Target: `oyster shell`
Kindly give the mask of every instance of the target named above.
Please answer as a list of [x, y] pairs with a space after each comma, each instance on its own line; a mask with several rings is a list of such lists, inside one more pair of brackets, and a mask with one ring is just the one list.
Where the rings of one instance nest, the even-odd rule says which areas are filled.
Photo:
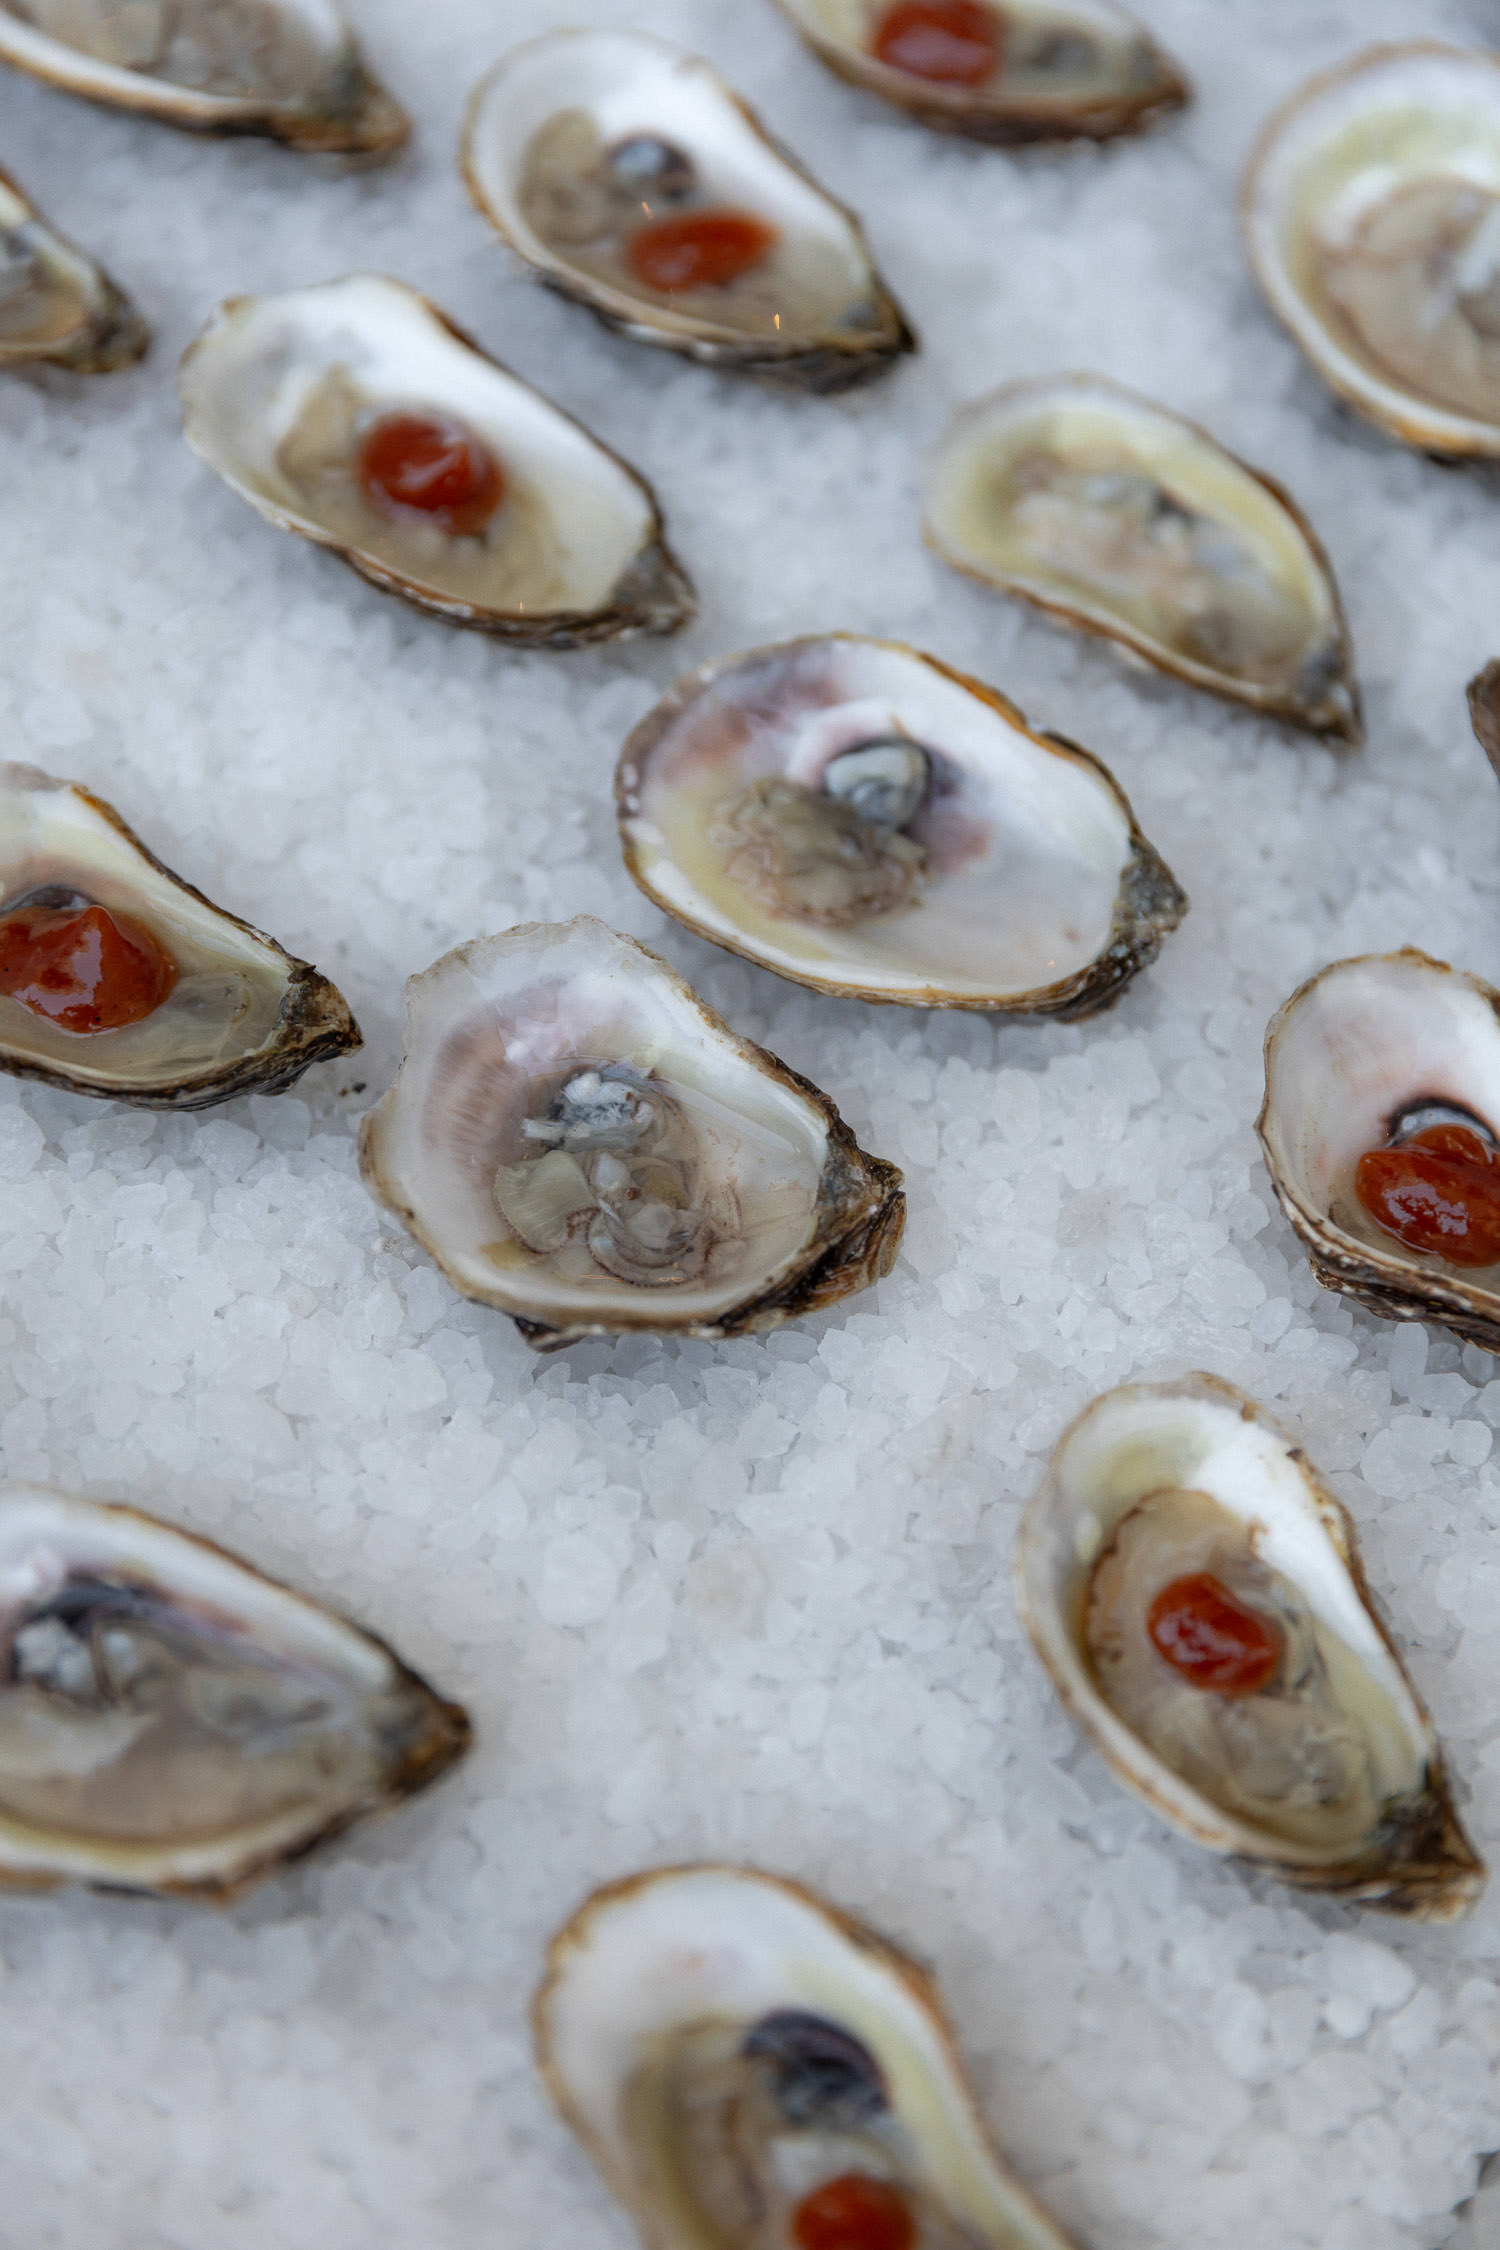
[[1448, 456], [1500, 456], [1500, 57], [1430, 42], [1376, 48], [1303, 87], [1269, 121], [1246, 174], [1241, 209], [1250, 258], [1272, 308], [1330, 386], [1361, 414], [1406, 443]]
[[1500, 993], [1478, 979], [1407, 947], [1399, 952], [1335, 962], [1300, 987], [1274, 1016], [1265, 1038], [1266, 1096], [1257, 1126], [1269, 1173], [1283, 1210], [1307, 1248], [1318, 1281], [1388, 1319], [1431, 1319], [1492, 1350], [1500, 1350], [1500, 1264], [1475, 1270], [1408, 1246], [1376, 1224], [1355, 1193], [1355, 1168], [1367, 1151], [1395, 1144], [1434, 1123], [1464, 1122], [1492, 1142], [1500, 1135]]
[[[1175, 1383], [1124, 1386], [1094, 1401], [1065, 1433], [1022, 1523], [1016, 1554], [1017, 1603], [1059, 1694], [1118, 1778], [1194, 1840], [1303, 1887], [1430, 1922], [1454, 1919], [1470, 1909], [1486, 1873], [1458, 1821], [1432, 1726], [1370, 1601], [1349, 1519], [1294, 1445], [1250, 1397], [1209, 1374], [1192, 1374]], [[1192, 1678], [1164, 1655], [1160, 1608], [1203, 1575], [1266, 1635], [1271, 1675], [1221, 1689]]]
[[41, 360], [89, 373], [109, 372], [137, 362], [148, 348], [148, 331], [137, 309], [99, 265], [53, 229], [31, 203], [16, 182], [0, 170], [0, 367]]
[[897, 10], [877, 0], [779, 0], [785, 12], [812, 50], [840, 76], [908, 111], [927, 127], [997, 144], [1078, 139], [1103, 140], [1140, 129], [1191, 99], [1190, 86], [1179, 69], [1126, 10], [1109, 0], [961, 0], [947, 33], [918, 19], [905, 36], [914, 48], [929, 50], [918, 68], [905, 67], [877, 51]]
[[[872, 263], [860, 225], [773, 140], [706, 62], [645, 33], [577, 30], [546, 33], [511, 51], [475, 89], [465, 130], [462, 163], [475, 202], [514, 250], [554, 288], [584, 304], [611, 329], [718, 366], [782, 377], [815, 391], [833, 392], [873, 379], [916, 341]], [[706, 280], [701, 260], [690, 257], [674, 274], [665, 230], [710, 221], [738, 226], [749, 263], [725, 280]]]
[[464, 1752], [471, 1734], [465, 1712], [440, 1698], [381, 1641], [211, 1544], [125, 1506], [106, 1506], [26, 1485], [0, 1485], [0, 1884], [39, 1889], [70, 1881], [223, 1902], [363, 1817], [428, 1786]]
[[[520, 644], [560, 648], [677, 629], [693, 615], [697, 597], [666, 541], [654, 496], [639, 475], [563, 411], [494, 361], [415, 291], [385, 276], [358, 275], [277, 295], [231, 299], [184, 357], [179, 380], [186, 438], [200, 456], [267, 520], [330, 549], [370, 582], [430, 613]], [[378, 504], [359, 474], [371, 434], [411, 415], [458, 437], [499, 475], [499, 497], [472, 531], [403, 505]]]
[[1181, 918], [1188, 903], [1103, 765], [1076, 746], [1032, 729], [1003, 696], [900, 644], [839, 634], [791, 641], [707, 666], [682, 680], [628, 738], [615, 784], [626, 865], [647, 896], [694, 931], [804, 985], [864, 1000], [1083, 1016], [1109, 1005]]
[[351, 153], [377, 162], [395, 153], [409, 137], [410, 122], [394, 99], [369, 75], [337, 0], [87, 0], [0, 0], [0, 58], [69, 92], [197, 132], [264, 136], [315, 152]]
[[146, 1107], [196, 1110], [247, 1092], [285, 1091], [313, 1062], [359, 1047], [362, 1038], [343, 997], [329, 981], [253, 927], [214, 905], [160, 864], [110, 806], [84, 789], [22, 764], [0, 764], [0, 919], [24, 907], [41, 914], [96, 906], [123, 917], [163, 950], [177, 973], [163, 999], [139, 1020], [117, 1027], [83, 1031], [64, 1028], [0, 989], [0, 1070], [79, 1093], [115, 1098]]
[[882, 2233], [874, 2239], [919, 2239], [924, 2250], [1068, 2250], [1067, 2238], [994, 2155], [931, 1977], [886, 1941], [793, 1883], [734, 1866], [698, 1865], [642, 1873], [594, 1892], [553, 1940], [533, 2013], [539, 2063], [555, 2102], [653, 2250], [742, 2250], [788, 2239], [793, 2212], [836, 2180], [857, 2179], [916, 2223], [916, 2235]]
[[762, 1330], [836, 1302], [890, 1270], [905, 1217], [900, 1172], [860, 1150], [828, 1098], [765, 1051], [738, 1037], [657, 956], [586, 915], [564, 925], [527, 925], [459, 947], [408, 983], [408, 1048], [396, 1082], [363, 1123], [360, 1160], [368, 1186], [431, 1254], [456, 1289], [511, 1314], [530, 1343], [544, 1351], [611, 1331], [659, 1330], [712, 1338]]
[[1288, 495], [1189, 421], [1100, 377], [1076, 375], [1012, 383], [958, 412], [933, 463], [925, 526], [928, 541], [948, 563], [1089, 632], [1115, 640], [1164, 672], [1267, 715], [1344, 743], [1362, 740], [1360, 703], [1342, 606], [1324, 550]]

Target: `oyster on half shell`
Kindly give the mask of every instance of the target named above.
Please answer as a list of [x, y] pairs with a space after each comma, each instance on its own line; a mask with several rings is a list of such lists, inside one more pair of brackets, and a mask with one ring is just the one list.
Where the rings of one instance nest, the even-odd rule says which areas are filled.
[[438, 1778], [468, 1747], [466, 1713], [440, 1697], [380, 1640], [207, 1542], [124, 1506], [106, 1506], [27, 1485], [0, 1486], [0, 1884], [39, 1889], [70, 1881], [224, 1902], [366, 1815], [391, 1806]]
[[781, 6], [813, 51], [840, 76], [902, 108], [930, 128], [998, 145], [1080, 139], [1103, 140], [1138, 130], [1191, 99], [1188, 81], [1137, 20], [1111, 0], [969, 0], [936, 22], [889, 0], [780, 0]]
[[916, 341], [875, 268], [857, 219], [816, 184], [705, 62], [663, 41], [639, 32], [575, 30], [546, 33], [511, 51], [480, 84], [471, 101], [463, 144], [463, 168], [475, 202], [509, 244], [546, 282], [634, 340], [659, 345], [716, 366], [781, 377], [813, 391], [839, 391], [879, 376]]
[[528, 925], [459, 947], [409, 982], [407, 1052], [395, 1083], [363, 1123], [360, 1161], [368, 1185], [434, 1258], [457, 1290], [509, 1313], [534, 1347], [547, 1351], [595, 1334], [646, 1329], [715, 1338], [767, 1329], [830, 1304], [881, 1277], [893, 1263], [905, 1214], [899, 1171], [862, 1151], [827, 1097], [764, 1050], [738, 1037], [655, 955], [588, 916], [560, 925]]
[[1183, 916], [1188, 902], [1100, 761], [1060, 738], [1038, 732], [999, 694], [898, 643], [841, 634], [787, 642], [705, 667], [681, 682], [637, 727], [623, 749], [615, 785], [626, 865], [646, 895], [697, 933], [812, 988], [867, 1000], [1081, 1017], [1109, 1006]]
[[[1069, 2250], [1068, 2239], [994, 2154], [930, 1975], [888, 1942], [794, 1883], [735, 1866], [705, 1864], [645, 1872], [594, 1892], [553, 1940], [533, 2015], [539, 2064], [556, 2104], [654, 2250], [760, 2250], [792, 2241], [903, 2242], [921, 2250]], [[859, 2232], [849, 2222], [861, 2213], [881, 2231]]]
[[1113, 640], [1172, 676], [1334, 741], [1358, 744], [1363, 730], [1347, 625], [1327, 556], [1288, 494], [1185, 419], [1100, 377], [1075, 375], [1014, 382], [959, 411], [933, 462], [925, 525], [928, 541], [949, 564], [1085, 630]]
[[1209, 1374], [1169, 1383], [1124, 1386], [1094, 1401], [1064, 1434], [1023, 1521], [1016, 1551], [1017, 1597], [1025, 1625], [1062, 1698], [1117, 1777], [1192, 1839], [1294, 1884], [1425, 1921], [1451, 1921], [1472, 1907], [1486, 1873], [1457, 1818], [1433, 1728], [1370, 1601], [1349, 1519], [1300, 1452], [1251, 1398]]
[[0, 58], [69, 92], [197, 132], [264, 136], [316, 152], [350, 153], [377, 162], [395, 153], [409, 137], [410, 123], [396, 101], [369, 75], [337, 0], [0, 0]]
[[[179, 379], [185, 436], [197, 453], [268, 521], [328, 548], [367, 580], [430, 613], [519, 644], [562, 648], [677, 629], [693, 615], [697, 597], [665, 539], [656, 499], [642, 478], [566, 413], [489, 357], [414, 290], [382, 275], [356, 275], [278, 295], [231, 299], [184, 358]], [[468, 474], [472, 513], [430, 505], [453, 485], [430, 484], [425, 507], [402, 500], [400, 451], [392, 474], [376, 451], [391, 431], [398, 446], [435, 442]]]
[[361, 1036], [341, 993], [311, 966], [290, 956], [274, 940], [210, 902], [159, 863], [111, 807], [85, 790], [26, 765], [0, 765], [0, 928], [26, 916], [43, 924], [96, 908], [122, 925], [153, 959], [167, 962], [160, 1000], [134, 1020], [100, 1028], [74, 1028], [14, 995], [8, 957], [0, 997], [0, 1070], [79, 1093], [114, 1098], [142, 1106], [187, 1110], [210, 1106], [245, 1092], [283, 1092], [313, 1063], [359, 1047]]
[[12, 179], [0, 171], [0, 367], [42, 360], [88, 373], [110, 372], [137, 362], [148, 348], [148, 330], [137, 309], [103, 269], [51, 227]]

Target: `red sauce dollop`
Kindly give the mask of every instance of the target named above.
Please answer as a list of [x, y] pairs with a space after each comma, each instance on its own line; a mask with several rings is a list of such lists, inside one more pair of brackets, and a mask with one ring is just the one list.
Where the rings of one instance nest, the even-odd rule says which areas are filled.
[[455, 535], [477, 535], [485, 529], [504, 497], [505, 481], [502, 469], [481, 441], [457, 422], [446, 417], [400, 412], [383, 415], [364, 435], [357, 461], [357, 477], [368, 500], [385, 511], [415, 511]]
[[1360, 1203], [1379, 1226], [1413, 1249], [1436, 1254], [1459, 1266], [1480, 1267], [1500, 1261], [1500, 1165], [1480, 1134], [1461, 1125], [1437, 1125], [1421, 1130], [1400, 1144], [1369, 1151], [1360, 1158], [1354, 1179]]
[[1251, 1696], [1267, 1686], [1281, 1659], [1281, 1636], [1275, 1623], [1242, 1602], [1213, 1573], [1201, 1572], [1178, 1578], [1160, 1590], [1150, 1605], [1147, 1622], [1149, 1635], [1159, 1654], [1184, 1678], [1197, 1687], [1232, 1696]]
[[649, 288], [668, 293], [704, 287], [726, 286], [762, 263], [779, 238], [776, 229], [749, 213], [726, 209], [701, 211], [657, 220], [634, 233], [626, 245], [626, 259], [634, 278]]
[[791, 2233], [796, 2250], [911, 2250], [917, 2231], [907, 2200], [898, 2188], [888, 2182], [862, 2174], [848, 2174], [824, 2183], [805, 2198], [793, 2215]]
[[0, 918], [0, 990], [37, 1015], [72, 1033], [89, 1033], [120, 1028], [143, 1020], [162, 1004], [178, 978], [177, 964], [147, 929], [96, 904], [80, 908], [34, 910], [21, 907]]
[[977, 87], [992, 77], [1000, 66], [1003, 48], [1003, 24], [993, 11], [976, 0], [897, 0], [877, 20], [869, 49], [880, 62], [907, 75], [940, 84]]

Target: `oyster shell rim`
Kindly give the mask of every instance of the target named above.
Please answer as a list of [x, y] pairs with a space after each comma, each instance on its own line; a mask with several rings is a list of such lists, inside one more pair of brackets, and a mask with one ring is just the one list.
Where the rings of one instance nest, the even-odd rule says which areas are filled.
[[[232, 491], [268, 523], [333, 556], [378, 591], [455, 627], [481, 632], [504, 645], [562, 651], [640, 637], [669, 635], [691, 623], [699, 610], [697, 588], [667, 540], [664, 514], [654, 488], [643, 474], [578, 417], [496, 357], [422, 291], [394, 276], [361, 268], [323, 282], [300, 285], [285, 291], [241, 292], [224, 300], [178, 358], [177, 387], [183, 439], [194, 453]], [[327, 530], [310, 517], [301, 519], [224, 468], [192, 433], [192, 409], [182, 385], [189, 366], [238, 309], [352, 280], [373, 280], [400, 290], [459, 346], [535, 398], [619, 469], [639, 491], [650, 513], [647, 532], [634, 558], [611, 591], [609, 602], [598, 610], [499, 611], [436, 592]], [[643, 589], [620, 602], [620, 591], [639, 575]]]
[[923, 506], [923, 540], [943, 562], [973, 582], [1015, 598], [1089, 636], [1117, 644], [1161, 674], [1299, 732], [1310, 733], [1333, 748], [1359, 749], [1365, 740], [1362, 696], [1355, 668], [1353, 642], [1338, 581], [1324, 544], [1289, 491], [1275, 477], [1249, 463], [1194, 419], [1110, 377], [1076, 369], [1055, 374], [1015, 378], [961, 404], [952, 414], [932, 458], [941, 456], [962, 420], [999, 400], [1030, 391], [1047, 391], [1087, 385], [1173, 422], [1246, 475], [1284, 510], [1330, 589], [1335, 639], [1342, 664], [1338, 684], [1348, 698], [1348, 709], [1325, 727], [1302, 715], [1288, 700], [1169, 654], [1122, 621], [1117, 628], [1019, 582], [998, 579], [951, 554], [932, 528], [928, 501]]
[[[1454, 1922], [1472, 1910], [1488, 1880], [1488, 1868], [1462, 1826], [1452, 1795], [1446, 1755], [1368, 1581], [1353, 1519], [1313, 1466], [1300, 1442], [1258, 1400], [1221, 1376], [1199, 1369], [1163, 1382], [1126, 1382], [1099, 1393], [1068, 1421], [1054, 1442], [1041, 1481], [1021, 1514], [1012, 1554], [1012, 1588], [1016, 1612], [1059, 1700], [1113, 1778], [1179, 1833], [1233, 1863], [1302, 1889], [1419, 1922]], [[1183, 1395], [1233, 1413], [1271, 1433], [1302, 1480], [1308, 1500], [1408, 1694], [1426, 1748], [1419, 1815], [1372, 1834], [1361, 1853], [1338, 1861], [1297, 1858], [1294, 1844], [1255, 1846], [1249, 1824], [1220, 1808], [1164, 1765], [1113, 1711], [1089, 1678], [1070, 1629], [1061, 1626], [1055, 1639], [1037, 1619], [1030, 1572], [1044, 1568], [1041, 1553], [1059, 1458], [1098, 1410], [1123, 1398], [1172, 1399]], [[1137, 1764], [1111, 1738], [1118, 1731], [1135, 1747]], [[1373, 1866], [1369, 1853], [1385, 1837], [1387, 1857]], [[1059, 1661], [1056, 1641], [1065, 1642], [1073, 1667]], [[1108, 1716], [1108, 1726], [1098, 1724], [1099, 1708]]]
[[150, 327], [131, 297], [96, 258], [53, 224], [8, 169], [0, 167], [0, 193], [10, 194], [40, 228], [86, 269], [85, 318], [77, 329], [53, 344], [29, 347], [22, 337], [0, 345], [0, 368], [51, 363], [86, 375], [115, 372], [139, 363], [150, 349]]
[[[846, 630], [794, 636], [705, 662], [674, 682], [629, 733], [616, 764], [614, 787], [617, 829], [626, 870], [650, 902], [692, 934], [784, 980], [833, 998], [886, 1005], [1077, 1021], [1110, 1009], [1136, 975], [1150, 966], [1190, 909], [1190, 898], [1138, 824], [1125, 792], [1103, 759], [1065, 736], [1036, 726], [1000, 691], [910, 643]], [[738, 667], [798, 649], [833, 643], [868, 645], [913, 658], [974, 695], [1005, 722], [1045, 750], [1091, 770], [1126, 820], [1131, 854], [1122, 869], [1109, 933], [1094, 959], [1056, 984], [1011, 997], [952, 995], [933, 985], [909, 993], [845, 983], [772, 962], [750, 942], [726, 935], [657, 892], [642, 864], [640, 842], [630, 829], [640, 818], [639, 798], [645, 764], [669, 730], [704, 690]]]

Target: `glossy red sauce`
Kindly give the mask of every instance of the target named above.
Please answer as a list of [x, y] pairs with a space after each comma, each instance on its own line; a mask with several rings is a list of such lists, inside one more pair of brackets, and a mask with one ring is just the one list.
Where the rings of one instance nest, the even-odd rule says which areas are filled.
[[1480, 1134], [1461, 1125], [1434, 1125], [1396, 1145], [1369, 1151], [1360, 1158], [1354, 1179], [1360, 1203], [1379, 1226], [1413, 1249], [1437, 1254], [1456, 1265], [1478, 1267], [1500, 1262], [1500, 1165]]
[[661, 292], [679, 292], [697, 288], [727, 286], [762, 263], [779, 239], [777, 230], [751, 214], [727, 209], [698, 211], [655, 221], [632, 234], [625, 247], [626, 260], [634, 277], [644, 285]]
[[897, 0], [877, 20], [870, 43], [870, 53], [893, 70], [934, 83], [976, 88], [992, 77], [1001, 65], [1004, 44], [1003, 25], [995, 13], [977, 0]]
[[87, 1033], [120, 1028], [144, 1020], [166, 999], [177, 979], [177, 964], [146, 928], [97, 904], [79, 908], [33, 910], [22, 906], [0, 918], [0, 990], [35, 1014], [70, 1032]]
[[499, 465], [482, 441], [451, 418], [413, 413], [391, 413], [380, 418], [365, 435], [357, 459], [357, 477], [368, 500], [386, 510], [417, 512], [453, 535], [477, 535], [485, 529], [504, 497], [505, 478]]
[[799, 2204], [792, 2218], [791, 2236], [797, 2250], [910, 2250], [916, 2239], [915, 2223], [906, 2198], [897, 2186], [864, 2174], [848, 2174], [824, 2183]]
[[1152, 1600], [1147, 1621], [1149, 1635], [1159, 1654], [1184, 1678], [1197, 1687], [1232, 1696], [1249, 1696], [1264, 1688], [1275, 1674], [1281, 1655], [1280, 1632], [1274, 1622], [1240, 1601], [1214, 1574], [1202, 1571], [1171, 1581]]

